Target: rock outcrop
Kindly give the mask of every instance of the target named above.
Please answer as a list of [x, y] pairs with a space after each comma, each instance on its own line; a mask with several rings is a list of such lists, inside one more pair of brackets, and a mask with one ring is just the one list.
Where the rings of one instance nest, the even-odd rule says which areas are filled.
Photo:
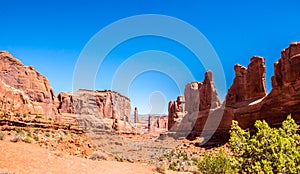
[[0, 108], [11, 112], [23, 114], [23, 113], [40, 115], [51, 118], [56, 118], [57, 114], [57, 109], [55, 105], [55, 97], [53, 89], [52, 89], [48, 80], [31, 66], [25, 66], [18, 60], [9, 53], [4, 51], [0, 51]]
[[185, 100], [186, 104], [185, 103], [185, 108], [188, 113], [191, 113], [200, 111], [208, 109], [212, 109], [220, 106], [221, 102], [218, 96], [217, 91], [214, 84], [212, 72], [208, 70], [205, 74], [204, 81], [202, 82], [192, 82], [187, 84], [185, 88], [184, 95]]
[[[79, 121], [85, 125], [89, 125], [91, 127], [96, 127], [102, 122], [109, 127], [114, 129], [118, 131], [129, 130], [132, 128], [129, 122], [130, 112], [131, 107], [130, 104], [130, 99], [116, 92], [108, 90], [99, 91], [87, 90], [82, 89], [74, 93], [68, 92], [63, 92], [58, 95], [59, 104], [58, 109], [59, 113], [64, 114], [62, 115], [69, 114], [77, 115], [79, 119], [85, 117], [82, 121]], [[94, 121], [99, 120], [96, 122]], [[85, 126], [83, 127], [89, 127]]]
[[108, 118], [128, 121], [130, 114], [130, 99], [116, 92], [108, 90], [99, 91], [99, 90], [94, 91], [92, 90], [87, 90], [81, 89], [78, 91], [73, 93], [69, 92], [63, 92], [58, 95], [58, 99], [60, 103], [58, 109], [60, 113], [67, 113], [81, 115], [93, 115], [99, 118]]
[[134, 112], [134, 123], [139, 123], [140, 121], [139, 120], [138, 109], [139, 108], [135, 107]]
[[265, 62], [264, 58], [258, 56], [254, 56], [253, 58], [252, 56], [250, 63], [247, 68], [244, 67], [238, 64], [234, 66], [235, 74], [234, 82], [228, 91], [228, 93], [226, 97], [226, 106], [234, 106], [236, 103], [244, 101], [255, 100], [264, 97], [266, 94], [266, 86], [265, 77], [266, 69]]
[[180, 123], [183, 118], [184, 117], [186, 113], [185, 108], [185, 101], [183, 96], [178, 96], [176, 101], [170, 101], [168, 107], [168, 130], [174, 129], [174, 125], [177, 123]]
[[[178, 124], [177, 128], [170, 131], [185, 132], [189, 132], [185, 136], [192, 138], [199, 136], [206, 136], [214, 143], [228, 140], [232, 120], [237, 120], [242, 128], [254, 131], [254, 124], [256, 120], [265, 120], [272, 126], [279, 126], [289, 113], [300, 125], [300, 51], [300, 42], [293, 42], [288, 48], [283, 50], [280, 59], [274, 65], [274, 75], [272, 78], [272, 91], [266, 96], [266, 87], [265, 76], [266, 70], [264, 58], [256, 56], [251, 58], [250, 63], [247, 68], [240, 65], [235, 65], [236, 76], [232, 85], [228, 91], [225, 102], [221, 106], [213, 108], [213, 105], [205, 107], [197, 112], [197, 104], [201, 109], [201, 95], [206, 95], [211, 96], [210, 92], [200, 93], [198, 101], [197, 90], [199, 83], [193, 82], [187, 85], [185, 96], [186, 107], [189, 112], [181, 120]], [[176, 102], [170, 105], [169, 112], [169, 116], [174, 113], [173, 108]]]
[[164, 132], [168, 130], [168, 117], [166, 116], [149, 116], [148, 121], [148, 128], [149, 132]]

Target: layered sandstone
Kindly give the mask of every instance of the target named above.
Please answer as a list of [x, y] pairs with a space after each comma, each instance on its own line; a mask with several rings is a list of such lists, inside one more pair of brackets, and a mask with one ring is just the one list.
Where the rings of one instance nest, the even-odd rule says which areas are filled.
[[0, 51], [0, 108], [11, 112], [23, 114], [23, 113], [41, 115], [47, 117], [55, 118], [57, 114], [57, 110], [55, 104], [55, 97], [53, 89], [52, 89], [48, 80], [31, 66], [25, 66], [18, 60], [9, 53], [4, 51]]
[[185, 103], [185, 108], [188, 113], [191, 113], [200, 111], [208, 109], [212, 109], [220, 106], [221, 104], [213, 79], [213, 75], [211, 71], [207, 71], [205, 74], [203, 82], [192, 82], [187, 84], [185, 88], [184, 95], [185, 100], [186, 104]]
[[149, 116], [148, 121], [148, 128], [149, 132], [164, 132], [168, 130], [168, 117], [166, 116]]
[[[240, 65], [235, 65], [234, 69], [235, 69], [236, 76], [232, 85], [229, 89], [225, 101], [221, 107], [212, 108], [207, 107], [197, 112], [197, 105], [201, 106], [201, 93], [198, 100], [197, 88], [198, 83], [194, 82], [187, 85], [188, 89], [186, 89], [185, 95], [186, 109], [192, 112], [183, 117], [180, 122], [177, 122], [177, 132], [183, 131], [189, 133], [184, 135], [192, 138], [196, 136], [205, 136], [209, 139], [213, 136], [212, 141], [225, 141], [228, 136], [232, 120], [237, 120], [242, 128], [254, 129], [254, 124], [256, 120], [265, 120], [272, 126], [278, 126], [285, 120], [288, 114], [291, 114], [298, 124], [300, 123], [300, 64], [300, 42], [295, 42], [290, 44], [290, 46], [282, 51], [281, 57], [274, 65], [274, 75], [272, 78], [272, 91], [266, 96], [266, 87], [265, 76], [266, 70], [264, 58], [256, 56], [251, 58], [250, 63], [247, 68]], [[210, 97], [212, 93], [206, 92]]]
[[58, 95], [58, 99], [59, 103], [58, 110], [61, 114], [65, 115], [66, 114], [77, 115], [77, 117], [85, 128], [94, 128], [105, 125], [118, 131], [128, 130], [129, 131], [132, 127], [129, 122], [130, 110], [131, 108], [130, 103], [130, 99], [116, 92], [108, 90], [99, 91], [87, 90], [81, 89], [76, 92], [63, 92]]
[[247, 68], [244, 67], [238, 64], [234, 66], [235, 73], [235, 77], [232, 85], [228, 91], [228, 93], [226, 97], [226, 106], [235, 106], [233, 105], [239, 102], [251, 100], [255, 100], [264, 97], [266, 94], [266, 86], [265, 77], [266, 69], [265, 62], [264, 58], [257, 56], [255, 56], [251, 58], [250, 63]]
[[176, 101], [170, 101], [168, 107], [168, 130], [175, 129], [177, 128], [173, 127], [177, 124], [175, 123], [180, 123], [183, 118], [184, 117], [186, 113], [185, 108], [185, 101], [183, 96], [178, 96]]
[[60, 103], [58, 109], [60, 113], [67, 113], [81, 115], [93, 115], [99, 118], [108, 118], [128, 121], [130, 114], [130, 99], [116, 92], [108, 90], [99, 91], [99, 90], [94, 91], [92, 90], [87, 90], [81, 89], [76, 92], [70, 93], [72, 92], [63, 92], [58, 95], [58, 99]]

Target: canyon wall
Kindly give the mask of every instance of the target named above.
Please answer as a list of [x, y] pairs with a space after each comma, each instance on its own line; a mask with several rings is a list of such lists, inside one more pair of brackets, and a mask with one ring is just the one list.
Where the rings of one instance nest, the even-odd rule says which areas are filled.
[[57, 110], [55, 104], [55, 97], [53, 89], [52, 89], [48, 80], [31, 66], [25, 66], [18, 60], [9, 53], [4, 51], [0, 51], [0, 106], [1, 110], [13, 112], [13, 113], [42, 115], [48, 118], [56, 118], [57, 114]]
[[81, 89], [76, 92], [70, 93], [72, 92], [63, 92], [58, 95], [59, 104], [58, 109], [60, 113], [66, 113], [82, 115], [93, 115], [99, 118], [107, 118], [128, 121], [130, 114], [130, 99], [116, 92], [108, 90], [99, 91], [99, 90], [94, 91], [92, 90], [87, 90]]
[[81, 123], [82, 126], [87, 128], [92, 127], [113, 128], [117, 130], [132, 130], [132, 126], [129, 122], [130, 110], [130, 99], [116, 92], [108, 90], [99, 91], [81, 90], [73, 93], [67, 92], [63, 92], [56, 96], [46, 77], [42, 75], [31, 66], [24, 66], [21, 62], [6, 51], [0, 51], [0, 109], [4, 112], [19, 115], [39, 115], [45, 118], [53, 118], [59, 121], [75, 124]]
[[166, 116], [149, 116], [148, 121], [148, 131], [151, 132], [164, 132], [168, 130], [168, 117]]
[[[214, 85], [203, 93], [200, 92], [198, 82], [194, 82], [187, 84], [183, 98], [186, 110], [182, 111], [185, 115], [172, 128], [168, 127], [170, 131], [178, 132], [185, 132], [188, 137], [193, 138], [200, 136], [212, 134], [214, 131], [214, 135], [211, 140], [217, 142], [226, 141], [228, 138], [229, 130], [231, 126], [232, 120], [237, 120], [242, 128], [248, 128], [252, 131], [256, 120], [266, 120], [272, 126], [279, 126], [283, 120], [285, 120], [288, 114], [291, 114], [298, 124], [300, 123], [300, 46], [300, 42], [295, 42], [281, 52], [281, 57], [274, 65], [274, 75], [272, 78], [272, 89], [270, 93], [266, 95], [266, 85], [265, 78], [266, 68], [264, 58], [257, 56], [252, 57], [247, 68], [240, 65], [234, 65], [235, 75], [233, 83], [229, 89], [224, 102], [221, 106], [217, 99], [217, 93], [212, 92], [215, 90]], [[169, 120], [174, 118], [174, 106], [178, 105], [177, 101], [169, 105]], [[211, 105], [208, 105], [209, 99], [211, 100]]]

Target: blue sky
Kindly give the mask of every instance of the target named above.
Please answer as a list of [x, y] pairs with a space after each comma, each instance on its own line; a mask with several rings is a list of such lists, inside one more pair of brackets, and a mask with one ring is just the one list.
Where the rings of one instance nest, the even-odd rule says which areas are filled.
[[[62, 2], [54, 0], [36, 1], [7, 0], [1, 2], [0, 11], [0, 49], [9, 51], [26, 65], [32, 65], [39, 71], [48, 78], [56, 93], [63, 91], [71, 91], [74, 68], [81, 51], [89, 40], [104, 27], [120, 19], [134, 15], [149, 14], [159, 14], [171, 16], [182, 20], [196, 27], [210, 42], [216, 51], [223, 66], [227, 83], [226, 88], [230, 87], [234, 77], [233, 65], [237, 63], [247, 66], [252, 55], [259, 55], [266, 58], [267, 72], [267, 89], [271, 90], [270, 79], [273, 74], [273, 64], [280, 56], [280, 52], [283, 48], [287, 47], [289, 43], [300, 39], [300, 15], [299, 10], [300, 2], [296, 0], [290, 1], [260, 1], [256, 0], [248, 1], [213, 1], [191, 0], [187, 1], [169, 0], [138, 0], [66, 1]], [[202, 65], [192, 61], [194, 55], [179, 44], [166, 39], [155, 37], [140, 37], [123, 43], [113, 50], [105, 60], [97, 75], [96, 89], [107, 89], [111, 87], [111, 78], [118, 67], [130, 56], [141, 51], [152, 50], [160, 50], [174, 54], [190, 68], [196, 80], [202, 81], [205, 70]], [[170, 77], [156, 71], [150, 71], [138, 75], [132, 82], [128, 95], [132, 101], [132, 105], [140, 108], [141, 113], [149, 113], [152, 109], [148, 99], [151, 93], [159, 91], [164, 95], [165, 101], [174, 100], [180, 91]], [[219, 91], [221, 98], [224, 98], [226, 91]]]

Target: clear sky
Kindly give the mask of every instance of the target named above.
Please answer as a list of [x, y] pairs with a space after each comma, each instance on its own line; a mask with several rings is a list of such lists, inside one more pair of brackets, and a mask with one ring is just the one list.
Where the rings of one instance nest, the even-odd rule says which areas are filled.
[[[39, 71], [48, 78], [56, 93], [72, 90], [72, 84], [74, 68], [81, 51], [89, 40], [104, 27], [120, 19], [135, 15], [148, 14], [159, 14], [171, 16], [182, 20], [196, 27], [210, 42], [218, 54], [224, 69], [228, 89], [231, 85], [234, 77], [233, 65], [237, 63], [247, 66], [252, 55], [259, 55], [266, 58], [267, 72], [267, 90], [271, 90], [270, 79], [273, 74], [273, 64], [280, 56], [280, 51], [287, 46], [290, 42], [300, 40], [300, 15], [299, 11], [300, 1], [296, 0], [290, 1], [261, 1], [256, 0], [248, 1], [232, 1], [214, 0], [210, 1], [194, 0], [113, 0], [85, 1], [73, 0], [61, 2], [57, 0], [31, 1], [6, 0], [1, 2], [0, 9], [0, 49], [9, 51], [26, 65], [32, 65]], [[205, 68], [192, 61], [193, 54], [179, 44], [163, 38], [145, 36], [127, 41], [116, 48], [107, 57], [97, 75], [96, 89], [111, 89], [111, 80], [116, 70], [128, 57], [141, 51], [154, 50], [159, 50], [170, 53], [180, 58], [192, 71], [196, 81], [202, 81]], [[151, 112], [151, 105], [148, 98], [153, 93], [167, 102], [175, 99], [180, 93], [179, 89], [171, 78], [157, 71], [149, 71], [138, 75], [132, 82], [128, 95], [131, 99], [133, 107], [138, 106], [142, 114]], [[220, 96], [223, 100], [227, 91], [219, 91]], [[162, 112], [166, 112], [166, 106], [164, 106]], [[162, 93], [164, 98], [160, 97]]]

